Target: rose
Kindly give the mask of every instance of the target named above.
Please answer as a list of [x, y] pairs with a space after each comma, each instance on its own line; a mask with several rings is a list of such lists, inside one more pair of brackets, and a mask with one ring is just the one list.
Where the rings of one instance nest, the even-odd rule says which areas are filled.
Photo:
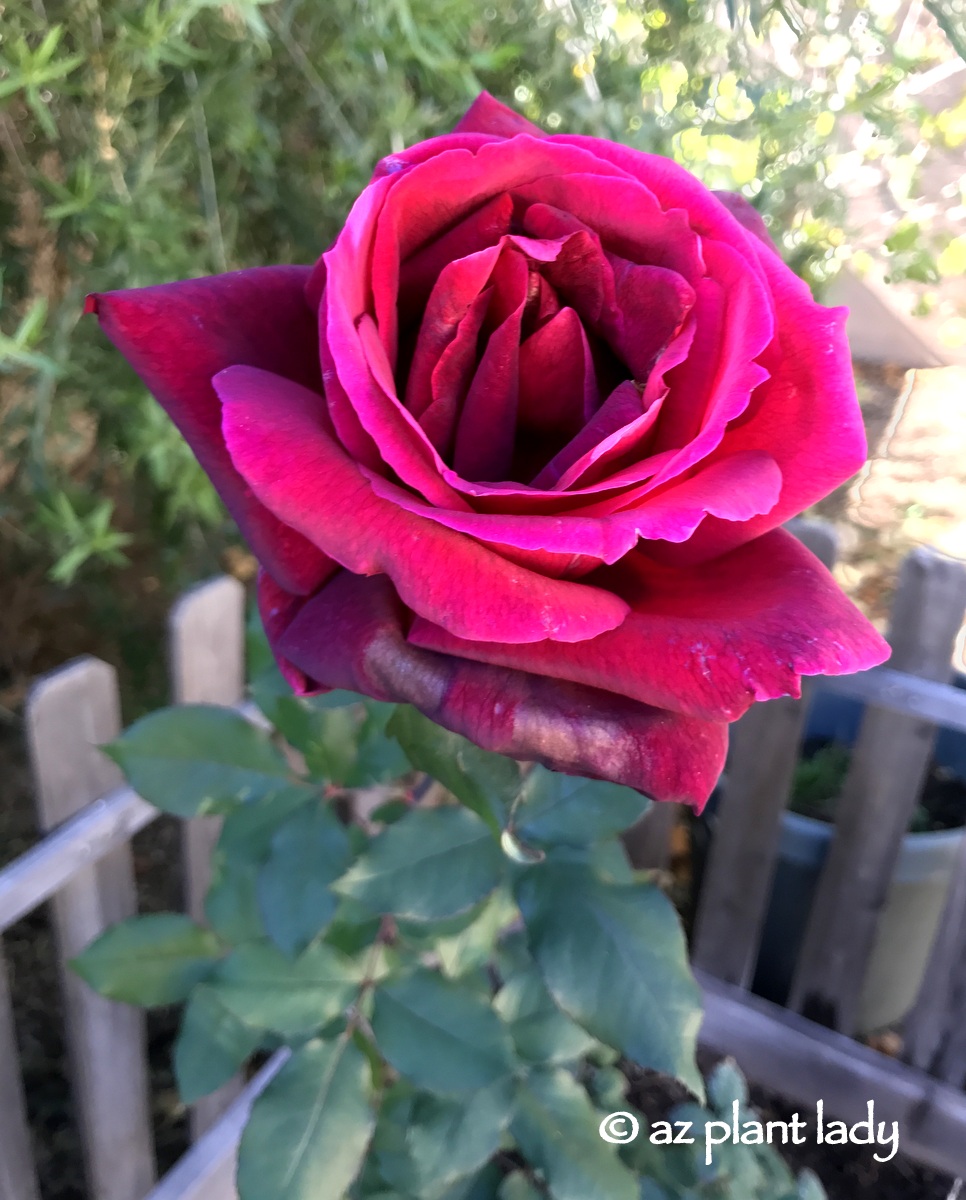
[[410, 702], [433, 719], [489, 748], [569, 772], [621, 781], [657, 798], [703, 804], [724, 762], [727, 725], [757, 700], [799, 693], [801, 675], [859, 670], [883, 660], [888, 649], [815, 558], [779, 526], [854, 473], [866, 455], [844, 330], [844, 311], [822, 308], [777, 256], [755, 211], [739, 197], [715, 195], [673, 162], [592, 137], [548, 136], [483, 93], [454, 131], [381, 161], [335, 244], [313, 269], [279, 266], [90, 298], [104, 328], [179, 426], [261, 560], [259, 596], [263, 619], [281, 668], [299, 694], [343, 686], [380, 699]]

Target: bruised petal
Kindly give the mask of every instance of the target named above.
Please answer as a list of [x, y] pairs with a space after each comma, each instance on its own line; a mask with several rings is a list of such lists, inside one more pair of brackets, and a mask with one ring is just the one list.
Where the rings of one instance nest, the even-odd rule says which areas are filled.
[[579, 584], [545, 578], [510, 562], [467, 537], [414, 514], [375, 494], [367, 479], [332, 437], [323, 403], [316, 394], [267, 372], [235, 367], [219, 374], [213, 382], [223, 403], [225, 438], [234, 463], [257, 495], [283, 522], [298, 530], [349, 571], [362, 575], [389, 574], [407, 606], [464, 637], [494, 637], [509, 641], [549, 638], [565, 641], [590, 637], [621, 622], [628, 606], [615, 595]]
[[210, 380], [218, 372], [237, 363], [269, 370], [314, 390], [321, 389], [318, 343], [314, 315], [304, 295], [310, 269], [301, 267], [266, 267], [147, 288], [96, 294], [88, 298], [86, 311], [96, 313], [103, 328], [180, 430], [257, 556], [279, 582], [296, 594], [313, 590], [332, 566], [316, 547], [265, 509], [233, 466], [222, 436], [220, 403]]
[[550, 647], [545, 643], [517, 646], [465, 642], [417, 618], [408, 637], [417, 646], [514, 670], [525, 671], [617, 692], [645, 703], [711, 720], [736, 720], [754, 701], [799, 694], [801, 675], [853, 673], [879, 664], [889, 656], [889, 646], [840, 590], [825, 567], [789, 533], [778, 530], [698, 568], [663, 568], [638, 551], [591, 577], [625, 596], [633, 610], [619, 628], [580, 645]]
[[483, 748], [581, 776], [606, 779], [636, 788], [658, 800], [673, 800], [702, 808], [723, 766], [727, 726], [649, 707], [608, 692], [422, 650], [406, 642], [403, 631], [406, 612], [386, 578], [363, 579], [343, 573], [302, 606], [277, 644], [279, 653], [308, 678], [323, 686], [348, 688], [383, 700], [411, 703], [433, 721], [472, 740]]

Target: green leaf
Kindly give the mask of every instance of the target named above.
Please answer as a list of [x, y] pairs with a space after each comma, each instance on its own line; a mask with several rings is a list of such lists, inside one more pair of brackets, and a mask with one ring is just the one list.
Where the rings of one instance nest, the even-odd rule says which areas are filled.
[[407, 1126], [407, 1140], [413, 1180], [410, 1190], [422, 1200], [434, 1200], [459, 1180], [470, 1176], [486, 1163], [499, 1148], [503, 1132], [510, 1122], [515, 1102], [516, 1082], [505, 1077], [477, 1091], [467, 1099], [447, 1100], [427, 1095], [420, 1095], [414, 1103]]
[[560, 1064], [577, 1060], [595, 1045], [595, 1040], [557, 1007], [535, 968], [531, 967], [508, 979], [495, 998], [494, 1006], [508, 1027], [518, 1053], [522, 1059], [534, 1063]]
[[268, 942], [239, 946], [219, 969], [211, 984], [220, 1003], [244, 1023], [276, 1032], [283, 1037], [297, 1037], [320, 1028], [345, 1010], [357, 993], [361, 976], [358, 965], [324, 942], [311, 946], [294, 963]]
[[165, 811], [185, 818], [228, 811], [237, 804], [254, 802], [289, 783], [291, 773], [282, 755], [272, 744], [267, 734], [228, 708], [205, 705], [183, 705], [157, 711], [136, 722], [115, 742], [103, 748], [119, 765], [133, 788], [147, 801]]
[[300, 811], [276, 832], [268, 859], [258, 873], [257, 894], [265, 929], [272, 941], [288, 956], [295, 956], [326, 929], [334, 916], [340, 900], [330, 887], [346, 870], [351, 860], [349, 841], [344, 828], [329, 805], [316, 804]]
[[496, 891], [485, 903], [480, 914], [464, 929], [436, 940], [433, 946], [445, 975], [456, 978], [486, 965], [492, 958], [495, 947], [501, 932], [520, 914], [506, 890], [501, 888]]
[[212, 878], [204, 903], [205, 916], [208, 923], [223, 940], [233, 946], [264, 938], [265, 932], [256, 897], [257, 865], [243, 860], [228, 858], [216, 849], [212, 862]]
[[397, 739], [413, 766], [434, 778], [484, 821], [498, 834], [505, 820], [505, 813], [520, 787], [520, 773], [518, 763], [504, 756], [483, 750], [459, 735], [445, 730], [410, 706], [399, 706], [387, 728], [389, 733]]
[[357, 755], [357, 741], [363, 722], [363, 712], [358, 694], [340, 691], [309, 698], [295, 696], [290, 685], [276, 669], [265, 673], [253, 682], [250, 688], [254, 701], [288, 743], [304, 756], [307, 769], [313, 778], [341, 784], [349, 777], [355, 766]]
[[298, 785], [275, 791], [258, 801], [228, 813], [224, 820], [218, 843], [218, 851], [230, 857], [257, 863], [264, 862], [270, 853], [272, 840], [277, 830], [297, 811], [318, 799], [319, 791]]
[[461, 1095], [475, 1091], [509, 1075], [514, 1064], [511, 1039], [490, 1004], [474, 991], [427, 970], [419, 970], [410, 976], [377, 989], [371, 1025], [380, 1050], [393, 1067], [417, 1086], [444, 1095]]
[[665, 896], [652, 885], [613, 885], [597, 878], [581, 864], [548, 863], [524, 872], [515, 891], [526, 924], [529, 946], [546, 985], [559, 1006], [591, 1034], [643, 1066], [676, 1076], [701, 1097], [704, 1086], [694, 1060], [696, 1038], [701, 1019], [701, 994], [688, 966], [685, 942], [677, 915]]
[[634, 789], [612, 783], [578, 778], [550, 771], [537, 765], [524, 782], [519, 805], [514, 812], [514, 827], [525, 842], [580, 845], [609, 838], [634, 824], [648, 809], [650, 801]]
[[239, 1200], [343, 1200], [363, 1161], [375, 1120], [368, 1099], [368, 1069], [364, 1056], [347, 1037], [331, 1043], [313, 1041], [298, 1049], [255, 1102], [240, 1144], [237, 1179]]
[[211, 988], [204, 984], [193, 989], [184, 1012], [180, 1031], [174, 1047], [174, 1070], [180, 1096], [184, 1104], [191, 1104], [221, 1087], [231, 1079], [258, 1047], [262, 1038], [262, 1031], [244, 1024], [223, 1006]]
[[215, 935], [199, 926], [183, 914], [162, 913], [130, 918], [114, 926], [87, 947], [81, 955], [73, 960], [72, 967], [92, 988], [111, 999], [142, 1006], [166, 1005], [184, 1000], [195, 985], [211, 973], [219, 961], [220, 943]]
[[344, 783], [352, 787], [363, 787], [395, 781], [410, 770], [410, 765], [398, 742], [387, 731], [387, 726], [398, 706], [393, 704], [365, 699], [364, 706], [366, 714], [358, 739], [357, 762]]
[[372, 842], [369, 849], [336, 885], [336, 891], [365, 903], [373, 912], [388, 913], [414, 920], [430, 921], [452, 916], [470, 908], [498, 886], [504, 871], [503, 855], [486, 825], [476, 815], [462, 808], [450, 807], [414, 811], [379, 834]]
[[598, 1129], [599, 1118], [582, 1087], [564, 1070], [536, 1070], [520, 1089], [517, 1111], [511, 1124], [511, 1131], [529, 1163], [543, 1172], [553, 1200], [638, 1200], [638, 1186], [635, 1176], [618, 1158], [614, 1147], [601, 1139]]
[[527, 1176], [523, 1171], [516, 1170], [512, 1172], [503, 1179], [497, 1195], [499, 1200], [544, 1200], [545, 1193], [538, 1188]]

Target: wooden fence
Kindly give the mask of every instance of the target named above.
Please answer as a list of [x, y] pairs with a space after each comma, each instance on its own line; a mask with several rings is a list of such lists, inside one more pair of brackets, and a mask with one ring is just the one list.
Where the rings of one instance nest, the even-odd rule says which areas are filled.
[[[756, 706], [736, 727], [719, 827], [707, 870], [692, 957], [707, 1000], [702, 1042], [716, 1052], [733, 1054], [754, 1081], [805, 1105], [824, 1099], [829, 1114], [851, 1122], [865, 1118], [867, 1101], [875, 1099], [878, 1120], [899, 1120], [901, 1151], [942, 1170], [966, 1176], [966, 1012], [966, 849], [961, 857], [921, 994], [906, 1030], [907, 1062], [894, 1061], [847, 1037], [882, 898], [938, 724], [966, 731], [966, 694], [948, 686], [950, 647], [966, 606], [966, 568], [919, 550], [906, 561], [894, 613], [890, 667], [820, 684], [870, 705], [858, 740], [833, 847], [813, 909], [788, 1011], [752, 996], [747, 991], [769, 893], [781, 821], [804, 721], [804, 702], [786, 699]], [[38, 1200], [39, 1191], [30, 1142], [1, 935], [28, 913], [47, 903], [62, 962], [136, 907], [131, 838], [158, 814], [120, 780], [115, 767], [95, 749], [121, 729], [116, 678], [110, 666], [84, 657], [39, 680], [28, 699], [26, 721], [43, 840], [0, 872], [0, 1200]], [[156, 1180], [142, 1014], [102, 999], [64, 968], [62, 975], [71, 1076], [91, 1200], [233, 1200], [233, 1158], [252, 1100], [284, 1062], [285, 1051], [275, 1055], [252, 1080], [235, 1082], [192, 1113], [193, 1147], [160, 1182]], [[189, 592], [172, 612], [169, 635], [172, 699], [235, 705], [257, 720], [243, 700], [243, 588], [233, 579], [219, 579]], [[217, 824], [209, 819], [184, 824], [186, 910], [199, 913]], [[672, 806], [658, 806], [643, 838], [660, 855]], [[834, 545], [826, 530], [812, 525], [799, 533], [828, 561]], [[825, 1026], [800, 1013], [822, 1014]]]

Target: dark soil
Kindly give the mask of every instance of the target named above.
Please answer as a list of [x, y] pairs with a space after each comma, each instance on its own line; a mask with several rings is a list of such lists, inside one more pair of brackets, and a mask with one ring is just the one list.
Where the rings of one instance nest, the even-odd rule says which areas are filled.
[[[850, 759], [850, 748], [823, 737], [812, 737], [805, 740], [802, 749], [802, 761], [796, 771], [790, 807], [794, 812], [823, 821], [834, 820], [836, 801], [846, 777]], [[929, 767], [921, 796], [910, 822], [910, 832], [930, 832], [961, 828], [966, 824], [966, 785], [945, 767], [932, 760]]]
[[[808, 1168], [820, 1179], [830, 1200], [949, 1200], [955, 1181], [950, 1177], [921, 1166], [898, 1154], [888, 1163], [877, 1163], [873, 1157], [874, 1147], [857, 1145], [841, 1146], [818, 1145], [807, 1139], [802, 1144], [781, 1146], [782, 1156], [795, 1173]], [[631, 1083], [628, 1098], [651, 1122], [664, 1119], [672, 1108], [691, 1098], [684, 1086], [659, 1074], [625, 1064], [625, 1071]], [[751, 1104], [762, 1121], [775, 1120], [789, 1121], [796, 1111], [814, 1128], [814, 1115], [810, 1120], [804, 1107], [792, 1104], [751, 1084], [749, 1091]], [[721, 1059], [699, 1051], [698, 1062], [704, 1075], [708, 1076]]]

